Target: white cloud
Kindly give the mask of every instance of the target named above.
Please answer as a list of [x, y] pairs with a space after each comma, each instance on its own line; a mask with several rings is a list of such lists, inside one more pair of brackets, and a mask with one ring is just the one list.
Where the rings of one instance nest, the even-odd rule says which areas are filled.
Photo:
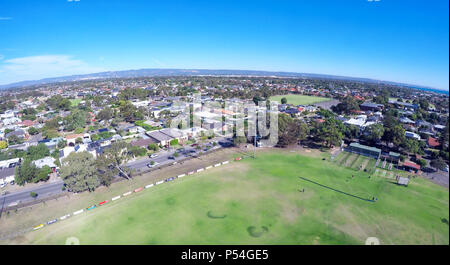
[[0, 20], [12, 20], [12, 17], [0, 17]]
[[2, 62], [2, 67], [0, 64], [0, 71], [7, 74], [0, 76], [0, 83], [6, 84], [9, 83], [26, 80], [30, 80], [70, 75], [94, 73], [104, 71], [106, 70], [102, 68], [89, 66], [87, 63], [81, 60], [75, 59], [71, 56], [65, 55], [41, 55], [39, 56], [34, 56], [9, 59]]
[[4, 55], [0, 54], [0, 60], [3, 60], [4, 59]]

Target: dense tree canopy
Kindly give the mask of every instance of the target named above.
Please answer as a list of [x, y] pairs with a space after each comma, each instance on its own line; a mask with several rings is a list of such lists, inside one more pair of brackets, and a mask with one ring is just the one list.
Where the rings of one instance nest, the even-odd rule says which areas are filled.
[[72, 152], [68, 157], [64, 158], [62, 162], [62, 166], [60, 172], [60, 176], [63, 180], [67, 189], [74, 192], [90, 191], [94, 191], [101, 184], [101, 180], [96, 166], [96, 161], [92, 155], [87, 152], [82, 152], [78, 153]]

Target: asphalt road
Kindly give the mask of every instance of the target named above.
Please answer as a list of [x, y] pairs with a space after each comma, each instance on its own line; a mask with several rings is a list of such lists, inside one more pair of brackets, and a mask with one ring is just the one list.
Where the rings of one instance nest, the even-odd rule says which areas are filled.
[[20, 203], [29, 202], [35, 199], [30, 196], [30, 192], [34, 192], [39, 195], [37, 198], [47, 197], [53, 195], [63, 192], [62, 189], [64, 182], [62, 180], [28, 189], [26, 189], [13, 193], [0, 196], [0, 209], [9, 205], [16, 202]]
[[[175, 157], [171, 159], [169, 157], [174, 155], [175, 151], [176, 150], [168, 151], [163, 151], [158, 153], [158, 157], [152, 158], [147, 157], [145, 158], [134, 161], [127, 164], [128, 167], [138, 171], [148, 170], [149, 169], [147, 165], [152, 161], [154, 161], [156, 165], [156, 167], [164, 165], [173, 163], [177, 161], [182, 160], [193, 155], [197, 155], [201, 152], [206, 152], [202, 149], [198, 150], [194, 147], [186, 147], [183, 149], [190, 153], [179, 153], [178, 157]], [[221, 147], [217, 147], [215, 148], [219, 148]]]
[[[60, 193], [64, 192], [62, 189], [64, 182], [61, 180], [56, 182], [45, 184], [37, 187], [26, 189], [9, 194], [0, 195], [0, 210], [8, 206], [13, 203], [22, 203], [29, 202], [35, 200], [30, 196], [30, 192], [35, 192], [39, 196], [36, 198], [43, 198], [51, 196]], [[157, 166], [160, 166], [172, 163], [193, 155], [198, 155], [199, 152], [205, 152], [203, 146], [201, 150], [198, 150], [194, 147], [189, 146], [184, 149], [187, 151], [193, 150], [196, 151], [188, 154], [179, 153], [179, 156], [174, 159], [169, 159], [169, 156], [172, 156], [175, 152], [175, 150], [167, 151], [162, 151], [158, 153], [158, 157], [154, 158], [149, 158], [147, 157], [139, 160], [133, 161], [128, 163], [127, 166], [137, 171], [149, 170], [148, 165], [152, 160], [160, 164]], [[217, 138], [213, 141], [218, 141], [231, 143], [231, 139], [221, 138]], [[214, 148], [221, 148], [219, 144]]]

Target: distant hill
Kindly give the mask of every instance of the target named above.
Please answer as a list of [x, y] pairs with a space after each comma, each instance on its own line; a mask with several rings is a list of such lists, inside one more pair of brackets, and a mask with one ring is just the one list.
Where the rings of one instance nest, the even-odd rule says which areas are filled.
[[61, 82], [77, 81], [94, 79], [117, 78], [147, 77], [164, 76], [193, 76], [197, 75], [208, 76], [259, 76], [282, 77], [307, 78], [315, 78], [334, 79], [387, 84], [396, 85], [445, 94], [449, 94], [448, 91], [441, 90], [428, 87], [420, 87], [413, 85], [406, 84], [387, 81], [382, 81], [373, 79], [319, 74], [287, 72], [275, 72], [251, 70], [220, 70], [198, 69], [139, 69], [136, 70], [112, 71], [88, 74], [58, 77], [18, 82], [4, 85], [0, 85], [0, 89], [17, 88], [34, 85], [48, 84], [52, 83]]

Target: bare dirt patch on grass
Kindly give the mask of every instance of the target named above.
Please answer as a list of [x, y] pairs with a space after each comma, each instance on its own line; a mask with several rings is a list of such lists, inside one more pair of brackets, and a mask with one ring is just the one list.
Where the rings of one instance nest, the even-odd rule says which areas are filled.
[[361, 170], [364, 170], [368, 164], [370, 160], [371, 159], [365, 159], [362, 164], [361, 167], [360, 171]]
[[341, 224], [334, 223], [334, 226], [345, 233], [350, 235], [363, 241], [364, 240], [369, 236], [367, 229], [360, 224], [361, 223], [357, 221], [355, 216], [350, 210], [347, 206], [341, 205], [339, 206], [338, 206], [334, 212], [334, 214], [338, 215], [340, 219], [346, 220], [345, 221], [345, 222]]

